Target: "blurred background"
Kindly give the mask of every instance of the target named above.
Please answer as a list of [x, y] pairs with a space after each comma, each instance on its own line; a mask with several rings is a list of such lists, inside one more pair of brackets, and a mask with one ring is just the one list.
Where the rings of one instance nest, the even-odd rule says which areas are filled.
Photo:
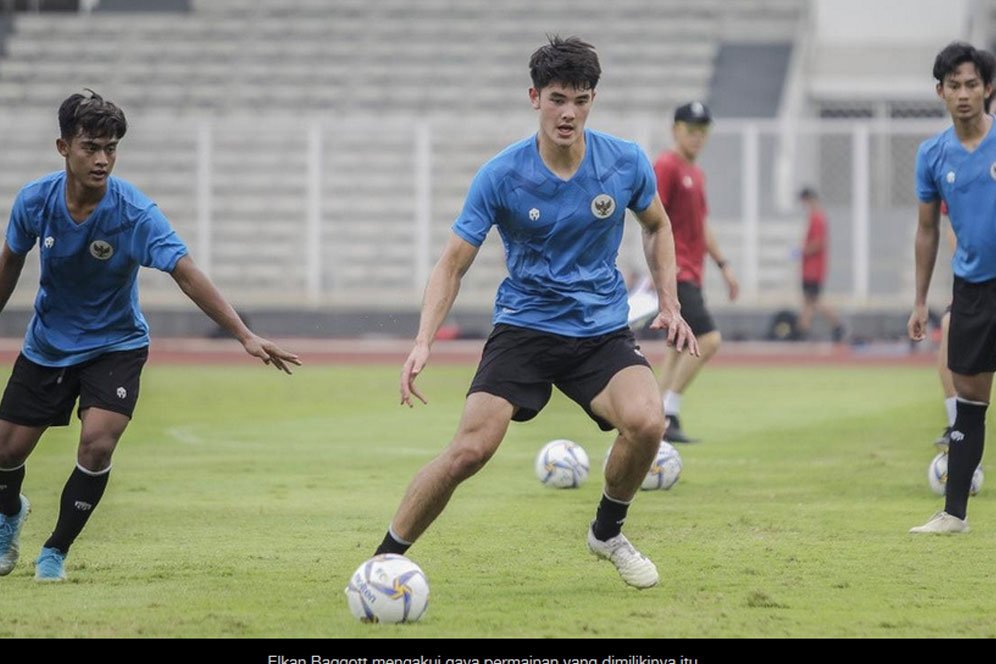
[[[913, 295], [914, 163], [917, 144], [949, 123], [930, 74], [934, 56], [951, 39], [991, 47], [996, 0], [232, 0], [0, 0], [0, 214], [5, 226], [14, 197], [23, 183], [64, 166], [55, 149], [57, 107], [69, 94], [88, 86], [125, 109], [130, 125], [114, 174], [131, 181], [157, 201], [191, 249], [192, 255], [261, 335], [318, 337], [411, 336], [415, 332], [422, 289], [477, 168], [507, 144], [535, 132], [536, 118], [527, 101], [529, 55], [551, 34], [578, 35], [597, 46], [604, 74], [588, 126], [640, 142], [652, 160], [670, 144], [673, 109], [690, 100], [706, 101], [716, 120], [700, 163], [706, 174], [712, 228], [741, 281], [742, 298], [730, 304], [714, 266], [707, 267], [705, 296], [726, 338], [748, 340], [768, 337], [773, 315], [800, 307], [799, 261], [791, 256], [806, 231], [806, 214], [795, 197], [802, 185], [819, 190], [828, 213], [831, 243], [827, 299], [842, 313], [853, 340], [902, 339]], [[450, 322], [464, 337], [487, 333], [495, 288], [505, 275], [500, 241], [493, 232], [466, 278]], [[189, 303], [168, 276], [145, 269], [141, 283], [143, 307], [155, 335], [197, 336], [211, 333], [211, 323]], [[0, 337], [22, 337], [36, 289], [38, 260], [32, 257], [0, 322]], [[943, 243], [930, 295], [933, 306], [943, 310], [950, 292], [949, 250]], [[631, 223], [619, 258], [620, 269], [637, 274], [644, 266], [636, 223]]]

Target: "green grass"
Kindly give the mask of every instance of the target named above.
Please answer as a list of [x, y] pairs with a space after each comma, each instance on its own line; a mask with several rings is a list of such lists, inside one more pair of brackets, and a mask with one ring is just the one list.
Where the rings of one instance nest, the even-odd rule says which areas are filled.
[[[53, 526], [62, 484], [72, 467], [78, 425], [49, 431], [29, 461], [25, 490], [35, 507], [22, 536], [22, 560], [11, 575], [0, 580], [0, 639], [7, 637], [569, 637], [995, 637], [996, 602], [991, 553], [996, 549], [996, 488], [988, 486], [969, 504], [973, 533], [958, 537], [914, 537], [905, 533], [942, 506], [926, 485], [926, 469], [944, 417], [936, 377], [929, 368], [708, 368], [686, 396], [682, 423], [705, 443], [679, 448], [685, 464], [681, 480], [672, 491], [640, 493], [625, 530], [663, 572], [660, 586], [640, 593], [623, 585], [612, 566], [589, 555], [583, 539], [601, 491], [597, 472], [611, 441], [575, 405], [558, 395], [533, 423], [513, 425], [499, 453], [482, 472], [459, 489], [448, 509], [410, 552], [431, 580], [432, 602], [421, 623], [400, 626], [359, 624], [349, 613], [342, 590], [351, 573], [377, 546], [411, 475], [447, 442], [455, 429], [472, 366], [431, 366], [419, 380], [431, 404], [410, 410], [397, 405], [397, 366], [304, 368], [291, 378], [253, 366], [216, 368], [152, 366], [145, 371], [138, 413], [116, 453], [109, 491], [67, 560], [68, 584], [36, 585], [31, 561]], [[533, 477], [533, 456], [545, 441], [564, 436], [586, 447], [596, 474], [578, 490], [546, 490]]]

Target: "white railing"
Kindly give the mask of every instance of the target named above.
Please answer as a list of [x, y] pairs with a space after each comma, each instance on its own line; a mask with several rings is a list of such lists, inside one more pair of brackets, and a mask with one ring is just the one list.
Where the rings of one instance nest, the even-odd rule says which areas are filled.
[[[528, 110], [507, 116], [298, 118], [268, 117], [209, 119], [131, 115], [129, 133], [121, 146], [116, 174], [131, 181], [157, 200], [191, 248], [193, 256], [233, 300], [246, 306], [417, 308], [426, 277], [444, 242], [476, 168], [508, 143], [535, 131], [535, 119]], [[737, 307], [758, 307], [798, 301], [798, 268], [788, 255], [804, 233], [804, 213], [783, 195], [805, 183], [822, 192], [831, 223], [831, 270], [828, 292], [838, 303], [853, 308], [906, 306], [912, 297], [914, 224], [913, 163], [917, 142], [943, 128], [943, 121], [809, 121], [784, 126], [771, 121], [717, 121], [701, 161], [706, 174], [713, 228], [742, 281], [743, 296]], [[56, 118], [14, 117], [0, 116], [0, 137], [6, 152], [0, 164], [0, 213], [6, 219], [17, 188], [29, 179], [63, 166], [54, 148]], [[501, 242], [492, 236], [466, 279], [457, 307], [486, 310], [503, 273]], [[596, 108], [588, 126], [640, 141], [652, 157], [669, 144], [669, 121], [656, 116], [599, 116]], [[183, 299], [167, 277], [143, 275], [143, 296], [148, 306], [171, 305]], [[642, 259], [635, 222], [627, 232], [619, 260], [625, 270], [640, 270]], [[715, 270], [707, 271], [707, 296], [716, 308], [726, 304]], [[938, 302], [946, 299], [946, 266], [941, 259], [933, 292]], [[34, 289], [21, 286], [13, 302], [28, 304]], [[32, 259], [24, 279], [37, 275]], [[782, 141], [792, 141], [793, 151], [781, 150]]]

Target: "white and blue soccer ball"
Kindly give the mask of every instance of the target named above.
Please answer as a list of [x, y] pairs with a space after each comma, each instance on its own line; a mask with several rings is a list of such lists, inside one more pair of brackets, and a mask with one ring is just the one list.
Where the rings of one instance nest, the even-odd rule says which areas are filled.
[[540, 451], [535, 459], [535, 471], [538, 478], [545, 486], [556, 488], [577, 488], [587, 479], [589, 472], [589, 458], [585, 450], [578, 444], [566, 439], [559, 439], [548, 442]]
[[[944, 496], [946, 487], [948, 472], [948, 454], [945, 452], [940, 452], [933, 458], [928, 467], [927, 476], [929, 485], [935, 494]], [[980, 492], [984, 481], [984, 475], [981, 465], [974, 471], [970, 488], [970, 494], [974, 496]]]
[[662, 441], [657, 454], [641, 486], [642, 490], [667, 490], [671, 488], [678, 482], [682, 468], [682, 460], [676, 448], [666, 441]]
[[429, 598], [429, 587], [427, 579], [421, 568], [407, 557], [396, 554], [380, 554], [364, 562], [353, 574], [345, 590], [349, 607], [355, 617], [364, 622], [396, 623], [414, 622], [420, 619], [427, 609]]

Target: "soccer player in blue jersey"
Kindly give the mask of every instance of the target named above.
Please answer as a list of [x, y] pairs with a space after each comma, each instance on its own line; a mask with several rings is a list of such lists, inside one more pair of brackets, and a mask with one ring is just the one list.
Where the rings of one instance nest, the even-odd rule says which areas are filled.
[[946, 46], [936, 57], [933, 69], [938, 96], [944, 101], [952, 119], [952, 126], [920, 145], [916, 162], [916, 187], [919, 204], [915, 245], [916, 267], [916, 287], [914, 307], [908, 323], [909, 335], [916, 342], [926, 337], [928, 318], [926, 299], [939, 245], [939, 221], [941, 201], [945, 201], [957, 244], [952, 263], [954, 278], [948, 346], [948, 363], [957, 395], [955, 423], [949, 436], [948, 475], [944, 509], [910, 533], [968, 533], [966, 515], [972, 477], [983, 456], [986, 415], [996, 363], [996, 133], [993, 129], [994, 117], [986, 112], [986, 98], [991, 95], [995, 61], [992, 54], [959, 41]]
[[27, 254], [37, 243], [42, 271], [33, 315], [0, 405], [0, 576], [11, 573], [19, 556], [19, 536], [31, 506], [21, 493], [26, 461], [48, 426], [67, 426], [77, 399], [81, 430], [76, 466], [63, 489], [56, 526], [36, 561], [35, 578], [41, 581], [64, 581], [66, 555], [102, 497], [109, 478], [112, 455], [131, 418], [137, 402], [141, 371], [148, 355], [149, 329], [139, 308], [136, 276], [141, 265], [170, 273], [182, 291], [210, 317], [239, 340], [249, 354], [290, 374], [289, 364], [300, 364], [297, 356], [252, 333], [204, 273], [200, 271], [156, 204], [128, 182], [112, 177], [118, 146], [128, 126], [120, 108], [91, 91], [66, 98], [59, 110], [60, 137], [55, 142], [66, 168], [26, 184], [20, 191], [14, 203], [0, 259], [0, 310], [6, 305], [22, 271]]
[[554, 385], [586, 411], [602, 430], [619, 430], [605, 468], [604, 493], [586, 539], [592, 553], [613, 563], [626, 583], [639, 588], [654, 586], [659, 578], [655, 565], [633, 547], [620, 531], [630, 505], [656, 454], [665, 426], [654, 375], [627, 325], [627, 291], [615, 262], [622, 235], [626, 208], [632, 209], [643, 228], [643, 246], [659, 300], [659, 312], [651, 327], [667, 329], [667, 339], [680, 350], [698, 353], [695, 338], [680, 314], [676, 291], [676, 269], [670, 224], [657, 193], [653, 169], [639, 145], [585, 128], [601, 71], [594, 47], [579, 39], [553, 37], [531, 57], [529, 99], [539, 118], [539, 132], [506, 148], [478, 171], [445, 249], [428, 279], [416, 341], [400, 375], [401, 403], [411, 406], [414, 398], [426, 402], [414, 383], [428, 362], [432, 341], [456, 298], [460, 283], [492, 226], [496, 226], [505, 246], [508, 274], [497, 292], [491, 333], [467, 397], [458, 430], [446, 450], [416, 473], [377, 553], [404, 553], [440, 514], [458, 485], [481, 469], [498, 448], [511, 422], [533, 419], [547, 403]]

